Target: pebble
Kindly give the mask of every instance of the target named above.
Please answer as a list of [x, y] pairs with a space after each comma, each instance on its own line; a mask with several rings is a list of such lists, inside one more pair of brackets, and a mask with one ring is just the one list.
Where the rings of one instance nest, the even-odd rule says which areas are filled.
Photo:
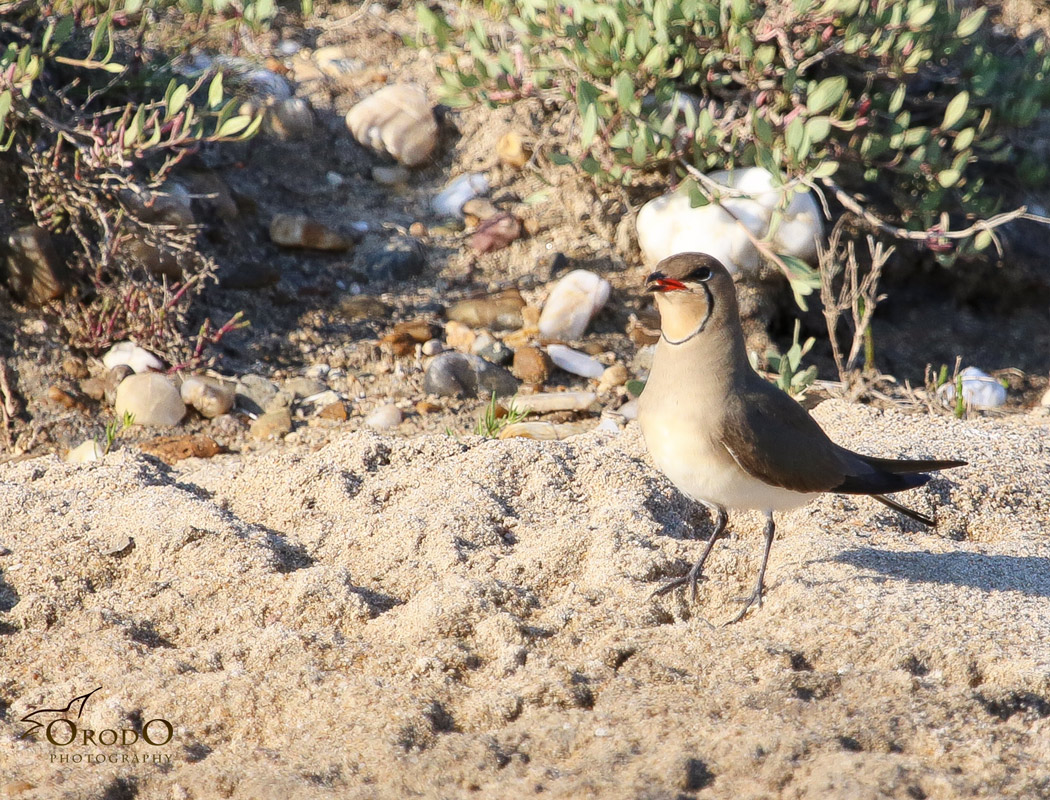
[[372, 175], [373, 181], [379, 184], [392, 186], [406, 183], [410, 177], [410, 172], [405, 168], [401, 166], [391, 166], [379, 165], [372, 168]]
[[587, 378], [600, 378], [606, 368], [597, 360], [585, 354], [560, 344], [552, 344], [547, 346], [547, 352], [553, 363], [564, 371]]
[[318, 48], [311, 56], [321, 73], [327, 77], [335, 79], [339, 79], [350, 73], [363, 69], [365, 65], [363, 61], [352, 56], [345, 47], [338, 45], [331, 45]]
[[361, 254], [365, 273], [370, 280], [385, 281], [403, 281], [419, 275], [426, 268], [426, 249], [422, 242], [411, 236], [395, 236], [379, 244], [373, 244]]
[[299, 399], [308, 398], [326, 391], [328, 387], [324, 382], [316, 378], [306, 377], [292, 377], [285, 381], [282, 386], [283, 390], [291, 394], [293, 399]]
[[639, 347], [631, 363], [631, 372], [640, 379], [645, 379], [651, 371], [656, 347], [656, 343]]
[[479, 195], [486, 193], [489, 189], [489, 182], [486, 176], [480, 173], [468, 173], [459, 176], [447, 184], [431, 201], [431, 207], [437, 214], [445, 216], [462, 216], [462, 208], [466, 202]]
[[531, 152], [525, 148], [521, 138], [515, 131], [509, 131], [502, 136], [497, 144], [497, 156], [500, 162], [517, 169], [523, 168], [531, 156]]
[[105, 381], [97, 376], [79, 381], [78, 385], [81, 392], [93, 400], [100, 401], [105, 397]]
[[[994, 408], [1004, 405], [1007, 400], [1007, 390], [999, 381], [976, 367], [967, 367], [961, 371], [963, 398], [968, 405], [977, 408]], [[949, 404], [955, 401], [956, 389], [954, 381], [950, 381], [940, 387], [938, 391]]]
[[151, 274], [158, 277], [167, 277], [175, 281], [183, 276], [183, 268], [177, 255], [169, 248], [156, 245], [138, 238], [127, 238], [120, 246], [126, 253], [129, 258]]
[[69, 377], [75, 379], [84, 379], [89, 377], [89, 371], [83, 359], [73, 356], [67, 356], [62, 363], [62, 371]]
[[[691, 207], [688, 192], [681, 188], [651, 200], [640, 209], [636, 222], [638, 242], [646, 263], [651, 266], [670, 255], [683, 252], [704, 252], [716, 257], [732, 272], [754, 273], [760, 267], [760, 254], [734, 216], [758, 239], [765, 238], [770, 232], [770, 222], [783, 194], [783, 189], [775, 184], [773, 175], [760, 166], [727, 171], [712, 172], [708, 176], [717, 183], [748, 193], [750, 197], [724, 197], [721, 202], [695, 208]], [[774, 250], [813, 263], [817, 255], [817, 243], [823, 236], [822, 215], [817, 201], [810, 191], [801, 191], [794, 194], [771, 241]]]
[[348, 414], [346, 406], [341, 400], [322, 407], [318, 413], [318, 417], [328, 420], [339, 422], [343, 422], [348, 418]]
[[586, 270], [573, 270], [556, 283], [544, 305], [538, 324], [540, 333], [548, 339], [576, 340], [582, 336], [591, 320], [605, 304], [611, 292], [611, 284], [597, 274]]
[[209, 428], [214, 434], [231, 439], [239, 439], [246, 429], [247, 426], [241, 416], [231, 413], [219, 416], [212, 420]]
[[334, 252], [345, 252], [353, 246], [353, 241], [322, 224], [312, 220], [304, 215], [281, 213], [274, 216], [269, 227], [270, 239], [280, 246]]
[[454, 352], [441, 354], [433, 359], [428, 366], [424, 377], [424, 389], [428, 393], [444, 396], [475, 397], [479, 395], [486, 396], [494, 392], [498, 396], [506, 396], [515, 394], [518, 388], [518, 382], [506, 369], [490, 363], [478, 356]]
[[49, 401], [70, 409], [83, 406], [82, 402], [65, 389], [56, 384], [50, 386], [47, 391], [46, 396]]
[[119, 419], [127, 413], [133, 414], [135, 424], [151, 427], [168, 427], [178, 424], [185, 415], [186, 409], [178, 390], [167, 376], [157, 373], [142, 373], [127, 376], [117, 388], [115, 402], [115, 411]]
[[339, 303], [339, 311], [348, 321], [355, 321], [361, 319], [387, 319], [393, 311], [392, 307], [378, 298], [366, 295], [358, 295], [345, 298]]
[[556, 423], [541, 421], [528, 421], [506, 425], [499, 433], [499, 439], [516, 438], [525, 438], [537, 440], [559, 441], [588, 432], [596, 427], [596, 423], [592, 421], [560, 423]]
[[626, 367], [620, 363], [616, 363], [604, 370], [601, 376], [598, 386], [598, 393], [604, 393], [623, 385], [627, 382], [629, 375]]
[[240, 377], [235, 386], [235, 400], [240, 407], [252, 414], [261, 414], [264, 410], [276, 396], [278, 388], [273, 382], [263, 376], [252, 374], [247, 374]]
[[417, 344], [422, 344], [436, 337], [441, 332], [439, 327], [423, 319], [399, 323], [381, 339], [381, 344], [385, 345], [390, 348], [394, 355], [400, 357], [409, 356], [415, 353]]
[[159, 358], [152, 353], [140, 347], [129, 341], [123, 341], [112, 346], [102, 358], [103, 365], [108, 369], [112, 369], [120, 365], [127, 365], [136, 373], [142, 373], [150, 371], [159, 371], [163, 369], [163, 364]]
[[634, 398], [623, 405], [616, 411], [626, 420], [629, 421], [636, 420], [638, 415], [638, 406], [639, 402], [638, 398]]
[[307, 101], [299, 97], [291, 97], [274, 101], [267, 109], [263, 124], [266, 131], [285, 141], [308, 140], [313, 135], [315, 126], [313, 113]]
[[388, 403], [379, 407], [369, 414], [365, 419], [365, 424], [370, 427], [376, 430], [390, 430], [397, 427], [402, 422], [403, 416], [401, 411], [396, 405]]
[[483, 221], [476, 231], [472, 234], [470, 242], [472, 247], [479, 253], [483, 254], [496, 251], [505, 247], [522, 235], [522, 227], [520, 221], [509, 212], [499, 212], [499, 213]]
[[38, 307], [62, 296], [68, 288], [68, 271], [55, 250], [49, 232], [34, 225], [27, 225], [16, 229], [8, 238], [7, 270], [6, 281], [12, 293], [22, 302], [29, 306]]
[[88, 440], [73, 448], [66, 454], [65, 461], [68, 463], [85, 463], [102, 459], [104, 455], [102, 446], [95, 440]]
[[235, 396], [234, 386], [211, 378], [199, 376], [190, 376], [183, 380], [180, 390], [180, 394], [184, 403], [193, 407], [205, 418], [211, 419], [229, 412], [233, 407]]
[[186, 435], [159, 437], [146, 442], [142, 442], [138, 446], [141, 451], [158, 458], [170, 465], [182, 460], [193, 457], [200, 458], [210, 458], [222, 452], [222, 448], [212, 437], [205, 434], [186, 434]]
[[434, 413], [439, 411], [443, 408], [439, 404], [426, 400], [420, 400], [414, 405], [416, 412], [422, 415]]
[[124, 189], [119, 194], [119, 199], [132, 213], [134, 217], [142, 222], [152, 224], [171, 225], [183, 230], [187, 229], [195, 225], [195, 218], [192, 209], [192, 197], [188, 188], [180, 183], [172, 181], [164, 183], [159, 189]]
[[554, 392], [515, 396], [509, 405], [517, 411], [541, 414], [563, 411], [586, 411], [598, 400], [596, 392], [580, 391], [569, 391], [567, 392]]
[[104, 377], [103, 388], [103, 395], [107, 404], [114, 405], [116, 401], [117, 389], [124, 379], [131, 375], [135, 374], [131, 367], [125, 364], [119, 364], [107, 372]]
[[440, 339], [433, 338], [423, 343], [422, 348], [422, 355], [430, 357], [443, 352], [444, 347]]
[[427, 237], [429, 234], [427, 227], [423, 223], [416, 221], [410, 225], [408, 230], [410, 235], [417, 238]]
[[180, 174], [180, 179], [186, 186], [192, 197], [193, 202], [199, 203], [210, 214], [214, 214], [226, 221], [232, 221], [239, 216], [240, 210], [229, 186], [218, 172], [205, 168], [193, 168]]
[[532, 346], [525, 346], [517, 349], [514, 353], [512, 369], [512, 374], [527, 384], [542, 385], [548, 380], [552, 367], [552, 361], [549, 355], [540, 348]]
[[437, 144], [439, 133], [438, 125], [424, 91], [418, 85], [402, 83], [386, 86], [354, 106], [346, 115], [346, 124], [358, 142], [380, 152], [386, 153], [405, 166], [417, 166], [428, 159]]
[[444, 329], [445, 341], [450, 349], [456, 350], [462, 352], [471, 352], [474, 343], [478, 335], [466, 324], [453, 319], [446, 323]]
[[252, 438], [258, 440], [266, 440], [278, 438], [290, 432], [292, 428], [292, 421], [289, 409], [285, 408], [263, 414], [254, 420], [251, 424], [249, 432]]
[[318, 363], [307, 368], [304, 374], [306, 378], [322, 379], [331, 372], [331, 368], [328, 364]]
[[501, 213], [499, 209], [488, 198], [478, 197], [469, 200], [462, 205], [461, 212], [465, 217], [473, 219], [475, 224], [482, 222]]
[[486, 328], [493, 330], [514, 330], [523, 326], [522, 310], [526, 304], [524, 299], [516, 288], [486, 297], [472, 298], [456, 302], [445, 312], [448, 319], [464, 323], [473, 327]]
[[514, 351], [502, 342], [496, 339], [487, 333], [482, 333], [477, 338], [471, 348], [471, 352], [494, 364], [505, 365], [513, 359]]

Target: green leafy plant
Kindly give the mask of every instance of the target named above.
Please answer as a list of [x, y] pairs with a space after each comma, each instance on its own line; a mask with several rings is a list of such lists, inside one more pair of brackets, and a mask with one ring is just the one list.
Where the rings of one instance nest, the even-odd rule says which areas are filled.
[[[944, 261], [996, 245], [995, 226], [1026, 212], [1023, 208], [997, 216], [1001, 195], [986, 183], [1004, 171], [1040, 186], [1049, 176], [1036, 142], [1013, 134], [1031, 124], [1050, 98], [1050, 55], [1042, 38], [1007, 46], [996, 39], [985, 8], [927, 0], [803, 0], [765, 5], [736, 0], [617, 0], [603, 4], [584, 0], [485, 0], [487, 16], [466, 5], [448, 19], [422, 4], [417, 7], [422, 36], [446, 54], [438, 67], [447, 103], [454, 105], [535, 98], [575, 116], [579, 152], [550, 152], [554, 164], [575, 164], [597, 180], [634, 184], [640, 172], [665, 171], [690, 182], [694, 205], [719, 201], [719, 189], [696, 179], [697, 173], [738, 165], [762, 165], [785, 186], [784, 207], [794, 192], [820, 186], [879, 232], [918, 242]], [[820, 285], [807, 265], [774, 258], [802, 297]], [[855, 189], [871, 193], [866, 204], [855, 199]]]
[[[799, 340], [801, 324], [796, 320], [793, 335], [792, 345], [784, 355], [774, 348], [768, 349], [765, 355], [770, 371], [776, 376], [775, 383], [780, 389], [796, 397], [803, 395], [817, 378], [817, 367], [812, 365], [801, 370], [802, 359], [809, 353], [815, 343], [815, 339], [811, 337], [801, 344]], [[752, 366], [757, 368], [757, 358], [752, 353]]]
[[496, 394], [492, 393], [490, 400], [486, 406], [475, 427], [474, 433], [485, 438], [498, 438], [501, 431], [509, 425], [520, 422], [527, 418], [529, 412], [520, 410], [511, 402], [505, 411], [498, 406]]
[[126, 411], [120, 419], [115, 419], [106, 424], [104, 435], [104, 442], [101, 446], [104, 455], [109, 453], [112, 449], [117, 439], [134, 424], [134, 414]]

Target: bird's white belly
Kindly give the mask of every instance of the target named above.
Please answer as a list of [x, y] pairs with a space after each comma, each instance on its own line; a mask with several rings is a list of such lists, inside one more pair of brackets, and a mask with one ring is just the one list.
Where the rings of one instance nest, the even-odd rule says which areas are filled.
[[648, 449], [657, 467], [666, 474], [678, 489], [693, 500], [734, 509], [753, 509], [765, 511], [779, 511], [792, 509], [804, 505], [817, 497], [818, 493], [801, 493], [768, 484], [744, 471], [725, 448], [696, 436], [682, 435], [681, 425], [672, 426], [650, 419], [643, 423], [642, 428]]

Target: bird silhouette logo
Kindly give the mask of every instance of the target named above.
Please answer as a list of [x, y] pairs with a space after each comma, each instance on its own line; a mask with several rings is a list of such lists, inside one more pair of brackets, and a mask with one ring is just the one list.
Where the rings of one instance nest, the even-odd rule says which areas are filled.
[[[22, 733], [19, 738], [30, 738], [34, 736], [38, 729], [43, 729], [56, 719], [79, 719], [89, 698], [103, 687], [100, 686], [90, 692], [73, 698], [64, 708], [46, 709], [38, 709], [24, 716], [20, 721], [28, 723], [31, 727]], [[71, 716], [75, 713], [75, 717]]]

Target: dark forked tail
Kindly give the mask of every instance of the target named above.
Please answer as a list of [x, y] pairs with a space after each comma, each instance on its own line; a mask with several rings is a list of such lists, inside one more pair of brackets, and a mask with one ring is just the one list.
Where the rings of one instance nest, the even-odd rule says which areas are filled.
[[883, 495], [870, 495], [874, 499], [894, 510], [912, 519], [929, 526], [936, 527], [936, 520], [932, 518], [905, 506]]

